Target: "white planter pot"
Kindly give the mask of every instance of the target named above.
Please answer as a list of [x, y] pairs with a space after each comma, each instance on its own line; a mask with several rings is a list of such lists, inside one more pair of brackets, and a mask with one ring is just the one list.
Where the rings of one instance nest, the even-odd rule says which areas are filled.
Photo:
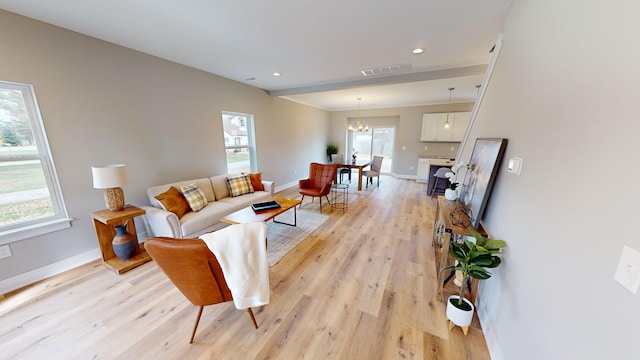
[[445, 193], [444, 195], [445, 199], [450, 200], [456, 200], [458, 194], [456, 190], [454, 190], [447, 188], [446, 190], [445, 188]]
[[474, 306], [468, 299], [464, 298], [464, 302], [471, 306], [471, 310], [469, 311], [462, 310], [451, 304], [452, 300], [456, 302], [458, 301], [459, 297], [458, 295], [453, 295], [448, 297], [447, 301], [446, 314], [447, 318], [454, 324], [463, 328], [467, 327], [471, 324], [474, 312]]

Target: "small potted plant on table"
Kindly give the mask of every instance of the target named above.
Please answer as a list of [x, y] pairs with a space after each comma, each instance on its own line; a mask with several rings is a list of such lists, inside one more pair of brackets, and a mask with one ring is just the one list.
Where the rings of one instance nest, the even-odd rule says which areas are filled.
[[441, 271], [458, 271], [462, 274], [463, 278], [462, 284], [459, 295], [451, 295], [447, 300], [446, 316], [449, 320], [449, 331], [455, 325], [460, 326], [466, 336], [473, 316], [474, 306], [468, 299], [464, 298], [464, 294], [468, 281], [472, 278], [483, 280], [490, 278], [491, 274], [486, 268], [496, 268], [501, 264], [501, 260], [499, 256], [501, 249], [507, 246], [504, 240], [489, 239], [483, 236], [472, 228], [471, 231], [475, 239], [475, 243], [466, 239], [461, 242], [451, 241], [449, 254], [453, 259], [457, 260], [457, 264], [442, 268]]
[[468, 169], [469, 165], [463, 162], [459, 162], [451, 167], [451, 171], [446, 173], [445, 176], [449, 179], [449, 183], [445, 191], [445, 195], [444, 195], [447, 200], [453, 200], [457, 199], [458, 194], [456, 190], [459, 184], [457, 177], [461, 169]]
[[337, 144], [333, 143], [329, 143], [328, 145], [327, 143], [326, 153], [328, 158], [328, 162], [331, 163], [332, 163], [332, 155], [334, 154], [338, 154], [339, 150], [339, 148]]

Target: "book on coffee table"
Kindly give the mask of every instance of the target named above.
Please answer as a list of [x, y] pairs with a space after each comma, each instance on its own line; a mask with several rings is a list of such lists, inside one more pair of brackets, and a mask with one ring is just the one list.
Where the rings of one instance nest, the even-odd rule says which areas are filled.
[[269, 210], [276, 209], [281, 207], [279, 203], [275, 201], [268, 201], [266, 202], [256, 203], [251, 205], [251, 208], [256, 212], [264, 211]]

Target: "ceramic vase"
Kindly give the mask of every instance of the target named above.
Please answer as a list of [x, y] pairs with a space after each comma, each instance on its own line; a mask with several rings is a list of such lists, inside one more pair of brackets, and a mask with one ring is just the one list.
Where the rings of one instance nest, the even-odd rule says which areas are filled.
[[447, 318], [454, 324], [461, 327], [467, 327], [471, 324], [474, 312], [474, 305], [467, 299], [463, 297], [463, 301], [468, 304], [471, 308], [471, 310], [467, 311], [458, 308], [452, 304], [452, 300], [457, 303], [460, 297], [457, 295], [453, 295], [448, 297], [447, 303], [446, 314]]
[[112, 245], [115, 255], [122, 260], [126, 260], [134, 257], [137, 249], [137, 240], [135, 236], [127, 232], [126, 224], [115, 226], [116, 235], [114, 237], [112, 241]]
[[445, 199], [453, 201], [454, 200], [456, 200], [457, 196], [458, 195], [456, 190], [453, 190], [449, 188], [447, 188], [446, 190], [445, 188], [445, 193], [444, 195]]

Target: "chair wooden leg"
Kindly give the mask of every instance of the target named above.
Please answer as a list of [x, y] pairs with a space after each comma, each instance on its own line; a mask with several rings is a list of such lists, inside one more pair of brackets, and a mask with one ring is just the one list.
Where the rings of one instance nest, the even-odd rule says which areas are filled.
[[247, 311], [255, 328], [258, 329], [258, 325], [256, 321], [253, 313], [251, 308], [247, 308]]
[[303, 200], [304, 200], [304, 195], [302, 195], [302, 198], [300, 203], [299, 206], [301, 208]]
[[197, 316], [196, 322], [195, 322], [191, 336], [189, 343], [193, 343], [193, 341], [200, 318], [203, 311], [204, 306], [200, 306]]
[[322, 198], [320, 195], [319, 199], [320, 207], [320, 213], [322, 213]]

